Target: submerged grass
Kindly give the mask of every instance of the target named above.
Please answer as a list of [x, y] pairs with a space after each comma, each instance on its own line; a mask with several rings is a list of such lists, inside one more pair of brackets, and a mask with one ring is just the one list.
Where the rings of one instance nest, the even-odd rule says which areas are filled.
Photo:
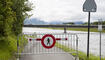
[[[86, 53], [82, 52], [83, 51], [78, 51], [78, 55], [79, 59], [80, 60], [100, 60], [99, 56], [96, 56], [92, 54], [91, 53], [89, 59], [87, 59], [87, 57]], [[69, 52], [76, 51], [72, 49], [67, 47], [67, 46], [59, 44], [61, 43], [56, 43], [55, 46], [59, 48], [60, 48], [66, 52]], [[72, 53], [73, 56], [76, 56], [76, 53]], [[105, 58], [102, 58], [102, 60], [105, 60]]]

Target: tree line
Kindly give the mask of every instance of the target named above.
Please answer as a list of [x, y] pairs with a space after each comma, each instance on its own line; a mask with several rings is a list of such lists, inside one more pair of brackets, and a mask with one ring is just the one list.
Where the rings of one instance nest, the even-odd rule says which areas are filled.
[[13, 60], [17, 60], [16, 59], [15, 57], [17, 56], [14, 57], [14, 55], [17, 51], [17, 38], [18, 34], [22, 33], [22, 29], [23, 23], [25, 19], [28, 15], [27, 12], [32, 10], [31, 6], [32, 5], [28, 3], [28, 0], [0, 0], [0, 60], [11, 60], [12, 57]]
[[[102, 21], [101, 23], [97, 21], [89, 23], [92, 25], [96, 25], [100, 24], [105, 25], [105, 21]], [[66, 24], [71, 25], [76, 25], [75, 22], [69, 22], [65, 23], [62, 24], [64, 24], [68, 25]], [[81, 25], [88, 25], [88, 22], [83, 22], [85, 23], [78, 24]]]

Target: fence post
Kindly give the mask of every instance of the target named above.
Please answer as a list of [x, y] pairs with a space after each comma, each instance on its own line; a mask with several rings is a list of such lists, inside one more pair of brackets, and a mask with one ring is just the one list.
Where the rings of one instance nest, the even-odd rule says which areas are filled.
[[78, 58], [78, 36], [76, 34], [76, 52], [77, 54], [75, 60], [79, 59]]
[[68, 33], [66, 31], [66, 27], [64, 27], [64, 33]]

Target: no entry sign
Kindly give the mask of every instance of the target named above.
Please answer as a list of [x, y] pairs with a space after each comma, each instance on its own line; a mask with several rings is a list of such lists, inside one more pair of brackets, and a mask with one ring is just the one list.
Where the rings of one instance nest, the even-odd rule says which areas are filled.
[[42, 39], [41, 44], [42, 44], [44, 48], [48, 48], [48, 49], [53, 47], [55, 45], [56, 41], [54, 36], [50, 34], [47, 34], [43, 36]]
[[48, 49], [54, 47], [54, 46], [56, 42], [56, 40], [67, 40], [67, 38], [56, 38], [52, 35], [50, 34], [46, 34], [41, 38], [36, 38], [38, 39], [32, 38], [28, 40], [30, 41], [34, 41], [32, 40], [41, 41], [41, 43], [43, 47]]

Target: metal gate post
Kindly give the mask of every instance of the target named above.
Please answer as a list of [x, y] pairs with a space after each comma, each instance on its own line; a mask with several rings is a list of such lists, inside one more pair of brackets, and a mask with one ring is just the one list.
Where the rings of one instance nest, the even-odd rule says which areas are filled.
[[78, 60], [78, 35], [76, 35], [76, 55], [77, 53], [75, 60]]
[[20, 33], [17, 37], [17, 60], [19, 60], [19, 39]]
[[68, 33], [66, 31], [66, 27], [64, 27], [64, 33]]

